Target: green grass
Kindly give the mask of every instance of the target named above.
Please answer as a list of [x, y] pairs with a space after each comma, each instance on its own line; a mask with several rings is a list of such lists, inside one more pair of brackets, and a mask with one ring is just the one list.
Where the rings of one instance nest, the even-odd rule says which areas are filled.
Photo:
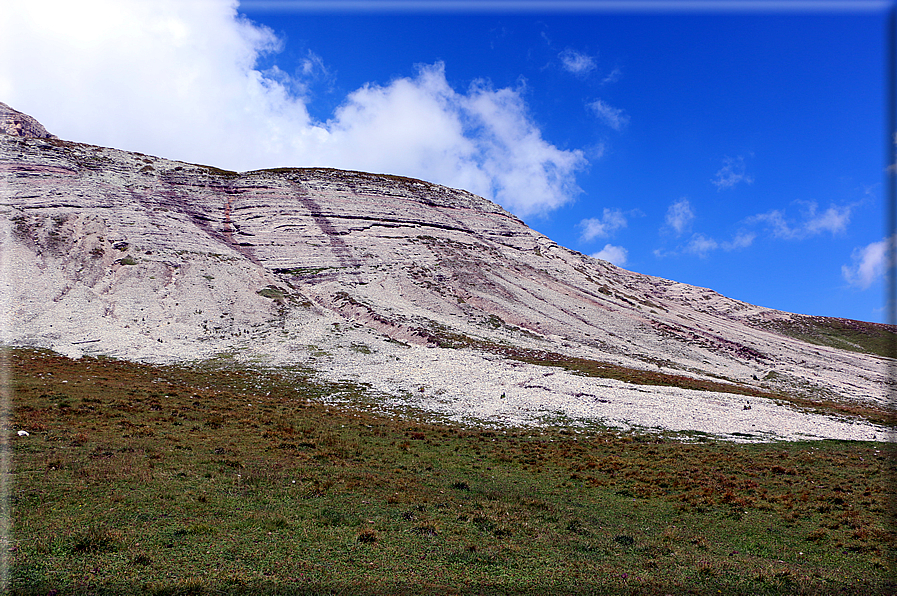
[[888, 512], [894, 468], [893, 444], [829, 442], [742, 445], [710, 441], [692, 445], [654, 435], [578, 434], [565, 428], [488, 430], [438, 424], [419, 413], [378, 411], [376, 399], [359, 386], [317, 384], [301, 370], [242, 370], [226, 364], [163, 368], [88, 357], [75, 362], [46, 352], [14, 350], [9, 353], [14, 406], [8, 426], [12, 431], [10, 594], [612, 594], [893, 594], [889, 572], [897, 547]]
[[270, 285], [256, 292], [256, 293], [262, 296], [273, 300], [279, 304], [283, 304], [289, 297], [288, 292], [282, 288], [278, 288], [278, 287]]
[[791, 315], [791, 319], [783, 319], [767, 322], [763, 326], [806, 342], [864, 353], [868, 353], [897, 359], [897, 329], [892, 325], [859, 321], [849, 319], [803, 315]]

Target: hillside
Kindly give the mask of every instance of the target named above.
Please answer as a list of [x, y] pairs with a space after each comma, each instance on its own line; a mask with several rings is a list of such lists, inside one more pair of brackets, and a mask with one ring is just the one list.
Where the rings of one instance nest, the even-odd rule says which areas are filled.
[[[290, 168], [239, 173], [52, 138], [36, 121], [28, 127], [4, 127], [0, 139], [0, 170], [4, 171], [3, 300], [9, 305], [4, 344], [48, 348], [75, 357], [88, 354], [162, 363], [216, 359], [239, 366], [312, 368], [325, 379], [365, 382], [386, 405], [405, 404], [451, 418], [490, 424], [532, 424], [563, 420], [575, 425], [631, 426], [713, 434], [735, 439], [812, 438], [884, 439], [894, 410], [886, 403], [894, 382], [887, 377], [895, 331], [889, 326], [780, 312], [725, 297], [711, 290], [631, 272], [559, 246], [495, 204], [467, 192], [402, 177], [325, 169]], [[21, 122], [10, 109], [5, 106], [4, 121]]]

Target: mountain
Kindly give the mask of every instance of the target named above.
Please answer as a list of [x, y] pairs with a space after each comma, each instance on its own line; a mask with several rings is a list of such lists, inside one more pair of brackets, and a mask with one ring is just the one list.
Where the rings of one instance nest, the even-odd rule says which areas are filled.
[[813, 437], [884, 439], [894, 412], [888, 401], [895, 329], [886, 325], [786, 313], [727, 298], [711, 290], [632, 272], [559, 246], [495, 204], [470, 193], [404, 177], [316, 168], [284, 168], [240, 173], [53, 138], [37, 121], [0, 103], [0, 168], [3, 172], [2, 296], [9, 319], [2, 341], [7, 345], [45, 347], [76, 357], [89, 353], [156, 362], [219, 361], [247, 366], [315, 368], [323, 378], [364, 382], [383, 407], [407, 406], [478, 423], [602, 425], [705, 433], [743, 440]]

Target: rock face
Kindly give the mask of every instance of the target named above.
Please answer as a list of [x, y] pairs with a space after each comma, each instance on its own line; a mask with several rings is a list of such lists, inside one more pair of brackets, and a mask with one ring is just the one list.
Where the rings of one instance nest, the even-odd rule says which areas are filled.
[[4, 134], [21, 137], [34, 138], [58, 138], [46, 131], [46, 129], [36, 120], [30, 116], [10, 108], [7, 104], [0, 102], [0, 134]]
[[[3, 340], [6, 344], [50, 347], [68, 354], [96, 353], [154, 361], [198, 360], [224, 354], [243, 362], [315, 366], [325, 376], [363, 381], [390, 399], [398, 399], [457, 418], [528, 423], [560, 414], [612, 426], [633, 425], [710, 432], [725, 436], [834, 436], [881, 439], [886, 431], [865, 422], [816, 418], [810, 431], [782, 432], [784, 409], [765, 411], [770, 393], [885, 407], [889, 386], [886, 356], [869, 352], [867, 339], [883, 342], [895, 334], [890, 326], [802, 316], [766, 309], [721, 296], [713, 291], [631, 272], [559, 246], [495, 204], [466, 192], [402, 177], [323, 169], [279, 169], [240, 173], [55, 139], [31, 118], [10, 110], [0, 114], [7, 135], [0, 135], [0, 169], [3, 173], [2, 297], [10, 317]], [[638, 385], [608, 378], [608, 371], [631, 376]], [[821, 329], [849, 329], [852, 334], [816, 333]], [[646, 381], [675, 385], [648, 391]], [[714, 391], [693, 391], [689, 382]], [[719, 407], [730, 415], [705, 414]]]

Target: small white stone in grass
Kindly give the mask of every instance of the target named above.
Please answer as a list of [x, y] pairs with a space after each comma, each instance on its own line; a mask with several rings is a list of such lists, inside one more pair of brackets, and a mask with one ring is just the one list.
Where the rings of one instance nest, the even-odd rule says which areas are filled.
[[27, 431], [23, 430], [20, 430], [17, 432], [18, 436], [25, 437], [29, 436], [29, 434]]

